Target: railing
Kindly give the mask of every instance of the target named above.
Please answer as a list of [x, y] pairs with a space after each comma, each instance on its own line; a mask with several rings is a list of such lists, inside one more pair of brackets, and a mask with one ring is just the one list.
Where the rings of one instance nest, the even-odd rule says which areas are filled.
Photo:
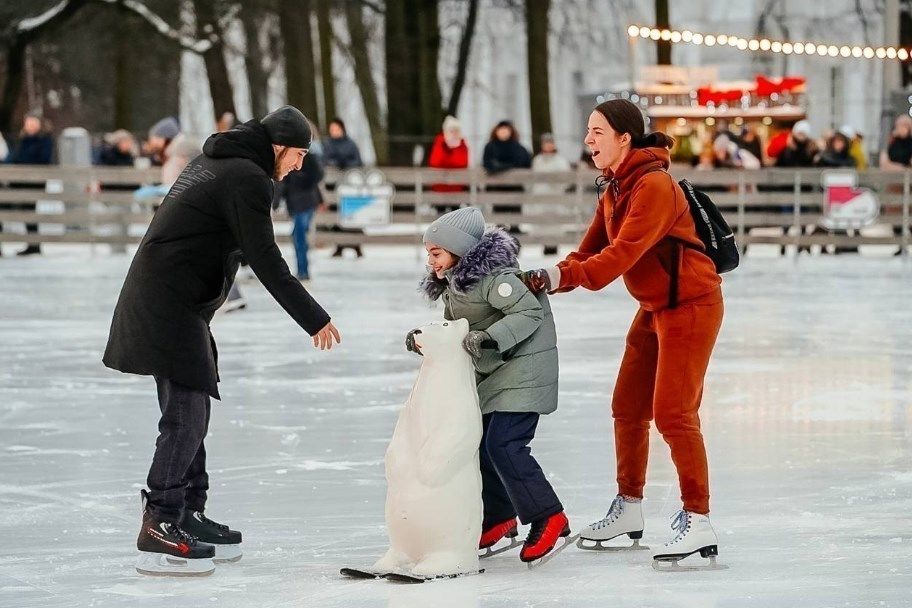
[[[483, 209], [487, 222], [518, 227], [522, 243], [549, 246], [577, 243], [592, 216], [596, 201], [593, 169], [549, 174], [518, 170], [490, 177], [480, 169], [442, 170], [423, 168], [384, 168], [383, 173], [395, 188], [390, 226], [371, 226], [360, 232], [339, 231], [333, 189], [342, 174], [330, 170], [325, 181], [327, 208], [316, 215], [316, 246], [336, 244], [419, 244], [421, 230], [447, 207], [470, 204]], [[672, 167], [674, 178], [688, 178], [696, 187], [707, 191], [736, 231], [741, 245], [760, 243], [805, 246], [910, 245], [910, 172], [867, 171], [859, 174], [858, 186], [871, 189], [880, 201], [881, 213], [875, 225], [859, 231], [813, 232], [808, 229], [821, 221], [825, 197], [821, 185], [821, 169], [782, 169], [698, 171], [690, 168]], [[0, 242], [103, 243], [121, 247], [139, 241], [153, 215], [158, 199], [137, 199], [132, 192], [138, 187], [160, 180], [160, 171], [101, 167], [81, 168], [0, 165]], [[290, 227], [283, 212], [276, 213], [277, 239], [289, 241]], [[432, 184], [464, 184], [465, 192], [433, 192]], [[25, 234], [20, 228], [24, 222], [42, 226], [38, 234]], [[543, 185], [557, 193], [534, 193], [533, 184]], [[17, 203], [36, 203], [37, 210], [17, 208]]]

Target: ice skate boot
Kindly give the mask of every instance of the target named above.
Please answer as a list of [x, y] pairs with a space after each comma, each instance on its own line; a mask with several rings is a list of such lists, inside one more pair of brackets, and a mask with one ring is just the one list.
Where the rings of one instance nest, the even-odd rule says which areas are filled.
[[[715, 562], [718, 554], [718, 541], [708, 516], [681, 510], [676, 514], [671, 527], [676, 533], [674, 538], [653, 555], [653, 568], [659, 571], [678, 571], [711, 570], [724, 569], [728, 567]], [[696, 553], [705, 558], [709, 558], [708, 562], [692, 565], [680, 565], [680, 561]]]
[[[516, 517], [495, 524], [483, 526], [482, 534], [479, 543], [479, 550], [484, 551], [479, 557], [481, 559], [490, 557], [510, 550], [521, 545], [522, 541], [518, 540], [517, 524]], [[496, 549], [493, 548], [498, 542], [505, 538], [509, 540], [508, 544]]]
[[[646, 550], [650, 547], [639, 545], [643, 534], [644, 524], [641, 501], [627, 501], [619, 494], [614, 500], [605, 518], [590, 525], [581, 532], [577, 545], [581, 549], [603, 551]], [[605, 542], [626, 534], [634, 542], [629, 546], [607, 546]]]
[[215, 546], [214, 563], [238, 562], [242, 556], [242, 550], [241, 546], [242, 538], [241, 532], [232, 530], [227, 526], [209, 519], [201, 511], [185, 511], [180, 526], [187, 532], [202, 542]]
[[163, 576], [204, 576], [212, 574], [215, 569], [213, 558], [215, 551], [214, 546], [199, 541], [176, 524], [160, 521], [152, 515], [147, 506], [148, 494], [142, 490], [143, 508], [143, 518], [142, 525], [137, 541], [137, 548], [141, 551], [135, 567], [140, 574]]
[[[520, 556], [521, 561], [526, 562], [530, 569], [546, 563], [570, 544], [576, 541], [576, 537], [570, 537], [571, 532], [568, 519], [562, 511], [549, 517], [532, 522], [530, 531], [521, 551]], [[561, 539], [564, 539], [561, 545], [556, 546]]]

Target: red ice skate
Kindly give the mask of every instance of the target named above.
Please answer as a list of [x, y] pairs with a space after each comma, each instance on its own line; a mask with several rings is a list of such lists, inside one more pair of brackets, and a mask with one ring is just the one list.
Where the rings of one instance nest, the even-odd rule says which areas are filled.
[[528, 536], [521, 552], [520, 557], [523, 562], [531, 562], [541, 559], [552, 551], [560, 538], [567, 537], [571, 534], [568, 519], [562, 511], [544, 519], [533, 522]]
[[[499, 554], [514, 548], [522, 544], [517, 539], [518, 534], [516, 517], [508, 520], [484, 527], [482, 533], [479, 543], [479, 549], [485, 552], [478, 557], [485, 558]], [[506, 537], [510, 542], [506, 545], [497, 549], [492, 549], [496, 544]]]

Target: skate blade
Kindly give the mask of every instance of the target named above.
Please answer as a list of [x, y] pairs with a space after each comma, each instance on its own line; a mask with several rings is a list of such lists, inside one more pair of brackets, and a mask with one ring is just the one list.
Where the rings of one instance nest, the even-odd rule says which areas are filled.
[[212, 560], [216, 563], [234, 563], [239, 561], [243, 557], [242, 549], [240, 544], [214, 544], [215, 550], [215, 555]]
[[348, 578], [366, 580], [373, 580], [385, 578], [387, 576], [391, 573], [366, 569], [360, 569], [345, 567], [340, 569], [340, 574]]
[[523, 542], [517, 537], [512, 537], [510, 544], [504, 546], [496, 549], [489, 547], [485, 549], [483, 554], [479, 554], [479, 559], [485, 559], [511, 550], [518, 547], [522, 546]]
[[434, 581], [458, 578], [477, 575], [483, 573], [484, 569], [463, 573], [448, 574], [432, 576], [425, 576], [412, 574], [396, 573], [387, 574], [384, 578], [390, 582], [404, 584], [417, 584]]
[[215, 564], [211, 558], [205, 558], [187, 559], [159, 553], [142, 553], [137, 560], [135, 567], [136, 571], [141, 574], [151, 576], [198, 577], [211, 575], [215, 570]]
[[576, 535], [564, 537], [560, 540], [564, 541], [560, 545], [556, 545], [551, 551], [544, 556], [533, 561], [527, 562], [527, 566], [530, 570], [541, 566], [547, 563], [570, 545], [576, 543], [580, 535], [576, 533]]
[[[626, 546], [616, 546], [606, 545], [605, 543], [613, 539], [598, 540], [588, 539], [580, 537], [576, 544], [577, 547], [584, 550], [600, 552], [623, 552], [632, 551], [649, 550], [650, 546], [641, 545], [639, 539], [633, 540], [632, 545]], [[593, 545], [586, 545], [587, 541], [595, 544]]]
[[725, 570], [730, 569], [728, 565], [718, 563], [715, 556], [710, 556], [707, 563], [703, 563], [699, 565], [681, 565], [680, 562], [685, 558], [671, 559], [664, 559], [660, 560], [654, 559], [652, 565], [653, 569], [659, 572], [673, 572], [706, 571]]

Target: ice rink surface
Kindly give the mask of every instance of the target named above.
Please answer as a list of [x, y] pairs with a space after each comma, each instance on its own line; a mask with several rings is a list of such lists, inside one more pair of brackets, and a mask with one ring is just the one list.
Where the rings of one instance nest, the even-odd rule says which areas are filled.
[[[42, 258], [13, 259], [7, 246], [0, 271], [0, 604], [10, 608], [95, 606], [420, 607], [449, 608], [559, 606], [664, 607], [909, 607], [912, 602], [912, 270], [902, 259], [846, 256], [787, 259], [752, 256], [725, 281], [726, 317], [708, 378], [702, 416], [710, 460], [714, 523], [726, 572], [656, 573], [647, 552], [604, 554], [570, 548], [550, 563], [530, 573], [513, 552], [487, 560], [481, 576], [414, 586], [340, 579], [339, 567], [369, 565], [385, 550], [383, 453], [420, 362], [402, 346], [406, 331], [442, 314], [421, 302], [415, 288], [424, 264], [414, 249], [367, 249], [365, 260], [332, 260], [318, 251], [311, 290], [331, 313], [345, 340], [340, 349], [321, 354], [257, 283], [244, 283], [249, 308], [217, 318], [212, 328], [220, 349], [223, 402], [215, 405], [207, 445], [213, 486], [207, 514], [244, 531], [246, 551], [240, 563], [223, 565], [208, 579], [143, 578], [133, 570], [140, 509], [139, 495], [152, 454], [158, 413], [153, 380], [109, 371], [100, 362], [111, 313], [130, 258], [79, 248], [53, 248]], [[562, 365], [560, 410], [542, 420], [533, 449], [554, 484], [576, 529], [602, 517], [615, 493], [613, 440], [609, 404], [625, 333], [636, 306], [619, 283], [600, 293], [576, 292], [553, 298]], [[666, 444], [654, 434], [646, 497], [645, 544], [656, 546], [670, 538], [670, 518], [681, 504]], [[526, 268], [545, 262], [537, 251], [521, 257]]]

